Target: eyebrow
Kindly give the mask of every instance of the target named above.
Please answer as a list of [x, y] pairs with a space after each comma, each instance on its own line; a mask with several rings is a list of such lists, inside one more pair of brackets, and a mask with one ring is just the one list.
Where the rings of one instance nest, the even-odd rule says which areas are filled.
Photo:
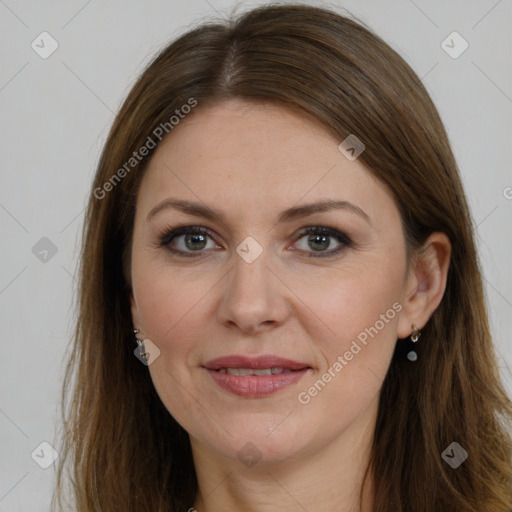
[[[278, 224], [306, 217], [314, 214], [336, 209], [343, 210], [353, 213], [364, 219], [367, 223], [371, 225], [370, 217], [358, 206], [350, 202], [343, 200], [327, 200], [289, 208], [280, 213], [277, 219]], [[184, 200], [169, 198], [156, 205], [148, 214], [146, 220], [151, 220], [155, 215], [164, 210], [171, 208], [193, 216], [201, 217], [227, 225], [224, 214], [220, 211], [210, 207], [205, 204]]]

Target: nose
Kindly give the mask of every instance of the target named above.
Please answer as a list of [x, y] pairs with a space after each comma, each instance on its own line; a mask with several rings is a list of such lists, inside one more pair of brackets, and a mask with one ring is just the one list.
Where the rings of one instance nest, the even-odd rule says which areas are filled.
[[285, 322], [291, 311], [291, 292], [279, 277], [278, 272], [274, 269], [277, 265], [272, 265], [269, 249], [264, 249], [260, 256], [250, 263], [235, 253], [233, 267], [226, 277], [225, 293], [218, 309], [218, 318], [220, 322], [231, 328], [237, 328], [248, 334], [256, 334], [270, 329], [274, 329]]

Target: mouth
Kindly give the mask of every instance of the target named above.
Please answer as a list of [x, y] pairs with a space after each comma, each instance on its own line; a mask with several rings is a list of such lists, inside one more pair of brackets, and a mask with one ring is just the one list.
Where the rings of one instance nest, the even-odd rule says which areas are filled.
[[229, 356], [216, 359], [205, 363], [203, 367], [221, 388], [235, 395], [250, 398], [258, 398], [270, 395], [295, 383], [313, 368], [305, 363], [269, 355], [252, 358], [243, 356]]
[[280, 373], [300, 370], [311, 367], [306, 363], [300, 362], [293, 360], [271, 355], [265, 355], [253, 357], [233, 355], [218, 358], [205, 363], [203, 366], [208, 369], [217, 371], [220, 370], [243, 370], [248, 369], [253, 371], [264, 370], [275, 370], [273, 373], [279, 374]]
[[274, 367], [270, 368], [257, 369], [249, 368], [221, 368], [215, 371], [222, 373], [226, 373], [232, 375], [238, 375], [242, 376], [255, 375], [261, 376], [266, 375], [273, 375], [285, 373], [290, 373], [298, 370], [292, 370], [288, 368], [278, 367]]

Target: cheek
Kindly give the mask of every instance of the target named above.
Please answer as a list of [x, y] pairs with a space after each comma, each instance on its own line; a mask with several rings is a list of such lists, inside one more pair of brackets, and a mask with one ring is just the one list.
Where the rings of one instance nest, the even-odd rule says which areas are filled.
[[134, 290], [138, 298], [137, 304], [146, 336], [160, 349], [160, 355], [148, 368], [157, 393], [169, 411], [180, 423], [185, 419], [184, 425], [189, 432], [194, 430], [194, 422], [186, 421], [189, 417], [200, 417], [204, 414], [194, 397], [200, 396], [200, 390], [196, 389], [196, 383], [190, 372], [190, 363], [197, 348], [198, 340], [205, 340], [205, 324], [208, 313], [205, 309], [209, 298], [209, 294], [214, 292], [212, 281], [205, 278], [192, 277], [176, 269], [156, 268], [149, 263], [134, 281]]
[[[400, 301], [402, 294], [402, 267], [385, 260], [378, 261], [376, 257], [373, 262], [364, 261], [364, 265], [351, 265], [326, 273], [318, 274], [314, 277], [294, 279], [293, 290], [302, 300], [302, 304], [296, 303], [301, 312], [297, 314], [304, 330], [308, 331], [318, 347], [323, 351], [327, 359], [331, 361], [341, 354], [350, 349], [352, 341], [358, 340], [365, 349], [371, 348], [369, 341], [376, 340], [373, 349], [382, 355], [382, 350], [389, 352], [396, 340], [396, 333], [399, 312], [402, 308]], [[379, 350], [378, 344], [386, 346]]]
[[332, 282], [322, 292], [310, 293], [308, 301], [315, 314], [303, 314], [302, 319], [310, 319], [304, 327], [309, 332], [315, 348], [321, 350], [322, 356], [318, 370], [313, 378], [297, 387], [300, 417], [329, 418], [323, 428], [323, 435], [329, 438], [348, 428], [377, 400], [394, 351], [399, 314], [403, 306], [399, 303], [401, 287], [400, 274], [396, 270], [380, 268], [379, 272], [362, 274], [364, 278], [348, 277]]
[[154, 272], [148, 269], [139, 278], [140, 287], [134, 288], [139, 299], [137, 304], [142, 317], [145, 333], [161, 350], [180, 349], [190, 345], [191, 340], [197, 339], [202, 326], [197, 318], [208, 299], [208, 295], [212, 287], [208, 279], [192, 279], [180, 274], [179, 270], [158, 269]]

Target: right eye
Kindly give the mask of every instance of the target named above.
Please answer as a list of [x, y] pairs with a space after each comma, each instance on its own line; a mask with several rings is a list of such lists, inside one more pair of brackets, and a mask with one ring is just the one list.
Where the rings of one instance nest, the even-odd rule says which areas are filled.
[[219, 247], [216, 243], [213, 247], [208, 247], [208, 238], [213, 240], [209, 230], [203, 227], [195, 226], [186, 226], [169, 230], [161, 237], [160, 246], [164, 246], [170, 251], [178, 256], [193, 257], [200, 256], [204, 249], [218, 248]]

